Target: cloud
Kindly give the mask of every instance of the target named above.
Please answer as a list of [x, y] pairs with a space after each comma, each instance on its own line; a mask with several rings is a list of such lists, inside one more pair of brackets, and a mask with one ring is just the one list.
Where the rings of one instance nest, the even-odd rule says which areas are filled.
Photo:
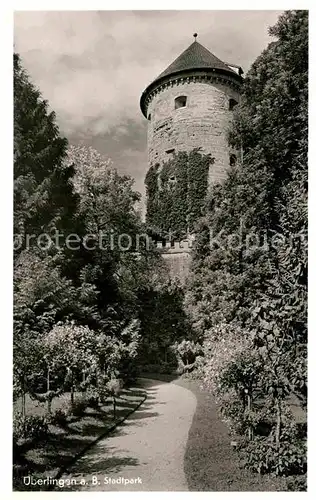
[[146, 140], [146, 121], [140, 112], [139, 103], [140, 96], [145, 87], [161, 73], [193, 40], [192, 33], [199, 32], [198, 41], [223, 60], [241, 65], [246, 71], [269, 42], [267, 27], [275, 23], [280, 12], [276, 11], [64, 11], [35, 12], [15, 12], [15, 50], [20, 53], [24, 67], [56, 113], [61, 130], [73, 143], [83, 143], [90, 145], [114, 160], [118, 169], [135, 177], [137, 189], [144, 191], [143, 181], [147, 167]]
[[129, 120], [140, 121], [139, 98], [145, 87], [193, 41], [192, 32], [199, 31], [199, 41], [224, 60], [231, 60], [248, 68], [250, 64], [268, 42], [267, 26], [274, 23], [278, 12], [270, 11], [103, 11], [98, 12], [88, 11], [16, 12], [15, 17], [15, 44], [31, 76], [58, 115], [64, 131], [68, 133], [81, 130], [88, 126], [94, 134], [106, 133], [117, 126], [124, 135], [124, 124]]

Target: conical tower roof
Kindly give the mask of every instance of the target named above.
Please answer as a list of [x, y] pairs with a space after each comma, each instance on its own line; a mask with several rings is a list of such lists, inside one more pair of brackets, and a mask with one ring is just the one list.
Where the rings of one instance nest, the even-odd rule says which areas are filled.
[[176, 60], [168, 66], [166, 70], [161, 73], [154, 81], [157, 81], [163, 78], [183, 71], [195, 69], [218, 69], [226, 71], [235, 75], [236, 73], [228, 66], [198, 42], [194, 41], [186, 50], [182, 52]]
[[[223, 74], [229, 75], [240, 83], [242, 80], [241, 76], [234, 71], [230, 66], [219, 59], [196, 40], [174, 60], [145, 90], [142, 95], [140, 101], [140, 106], [145, 117], [146, 115], [146, 108], [145, 101], [150, 92], [160, 84], [178, 75], [184, 75], [189, 72], [195, 71], [210, 72], [217, 72]], [[197, 34], [193, 35], [196, 39]]]

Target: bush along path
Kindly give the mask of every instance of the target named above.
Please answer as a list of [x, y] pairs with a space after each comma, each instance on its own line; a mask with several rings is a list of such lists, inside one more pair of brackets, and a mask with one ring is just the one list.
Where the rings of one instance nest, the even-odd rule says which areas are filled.
[[261, 475], [245, 469], [234, 446], [234, 441], [230, 434], [229, 429], [222, 419], [218, 407], [213, 396], [207, 391], [200, 388], [200, 381], [181, 378], [174, 382], [192, 391], [197, 399], [197, 408], [193, 419], [188, 438], [184, 462], [184, 468], [189, 490], [194, 491], [285, 491], [289, 489], [289, 479], [282, 477], [273, 477], [269, 475]]
[[60, 479], [60, 484], [56, 489], [70, 491], [168, 491], [188, 491], [188, 486], [184, 472], [184, 458], [188, 434], [196, 407], [196, 399], [192, 392], [175, 384], [146, 379], [142, 379], [142, 383], [147, 393], [147, 398], [140, 408], [128, 417], [121, 427], [117, 428], [114, 433], [100, 440], [65, 473]]

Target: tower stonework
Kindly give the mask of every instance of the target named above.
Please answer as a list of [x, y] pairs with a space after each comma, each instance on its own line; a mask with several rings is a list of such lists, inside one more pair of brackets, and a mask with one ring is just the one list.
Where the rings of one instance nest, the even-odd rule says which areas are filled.
[[[223, 181], [230, 166], [238, 160], [239, 154], [230, 147], [228, 139], [228, 133], [234, 107], [240, 102], [240, 90], [242, 82], [242, 69], [238, 66], [223, 62], [196, 41], [197, 34], [194, 34], [195, 40], [175, 61], [148, 86], [142, 94], [140, 101], [141, 110], [147, 120], [148, 128], [147, 142], [149, 167], [157, 167], [158, 176], [157, 180], [158, 200], [162, 186], [160, 175], [162, 164], [171, 159], [174, 154], [182, 151], [189, 152], [196, 148], [200, 149], [202, 153], [210, 154], [214, 161], [209, 167], [208, 176], [208, 187]], [[188, 243], [195, 236], [187, 234], [188, 239], [180, 241], [156, 242], [168, 267], [171, 279], [179, 279], [183, 284], [189, 271], [191, 260], [190, 252], [192, 245]], [[172, 183], [178, 181], [173, 176]], [[206, 196], [204, 191], [200, 197]]]
[[209, 185], [222, 181], [225, 177], [227, 170], [236, 160], [236, 153], [229, 146], [227, 136], [234, 106], [240, 102], [241, 68], [223, 63], [200, 44], [195, 41], [160, 75], [146, 88], [141, 97], [141, 109], [148, 122], [148, 157], [150, 166], [162, 163], [169, 160], [174, 153], [200, 148], [202, 152], [211, 154], [215, 160], [209, 171]]

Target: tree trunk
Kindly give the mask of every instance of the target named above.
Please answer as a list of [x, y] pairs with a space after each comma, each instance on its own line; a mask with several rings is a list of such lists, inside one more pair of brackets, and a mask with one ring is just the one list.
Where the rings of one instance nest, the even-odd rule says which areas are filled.
[[[247, 404], [248, 412], [250, 413], [252, 409], [252, 398], [250, 394], [248, 392], [247, 397]], [[253, 427], [251, 423], [248, 428], [248, 437], [249, 441], [251, 441], [253, 440], [253, 436], [254, 432], [253, 431]]]
[[116, 418], [116, 400], [115, 396], [112, 397], [113, 401], [113, 417], [115, 421]]
[[86, 380], [86, 374], [85, 370], [83, 370], [82, 375], [83, 389], [82, 388], [83, 392], [86, 392], [86, 388], [85, 384]]
[[22, 390], [21, 405], [22, 417], [25, 417], [26, 413], [26, 403], [25, 386], [25, 379], [23, 375], [22, 384]]
[[276, 405], [277, 412], [276, 421], [276, 432], [275, 441], [278, 448], [280, 443], [281, 424], [281, 403], [280, 398], [277, 398]]
[[[47, 394], [50, 390], [50, 369], [48, 366], [47, 373]], [[50, 414], [51, 412], [51, 403], [52, 403], [49, 393], [48, 395], [47, 404], [47, 413]]]
[[73, 407], [74, 403], [74, 386], [73, 373], [71, 373], [71, 407]]
[[26, 412], [25, 409], [25, 386], [24, 377], [23, 375], [22, 384], [22, 390], [21, 405], [22, 417], [25, 417]]

